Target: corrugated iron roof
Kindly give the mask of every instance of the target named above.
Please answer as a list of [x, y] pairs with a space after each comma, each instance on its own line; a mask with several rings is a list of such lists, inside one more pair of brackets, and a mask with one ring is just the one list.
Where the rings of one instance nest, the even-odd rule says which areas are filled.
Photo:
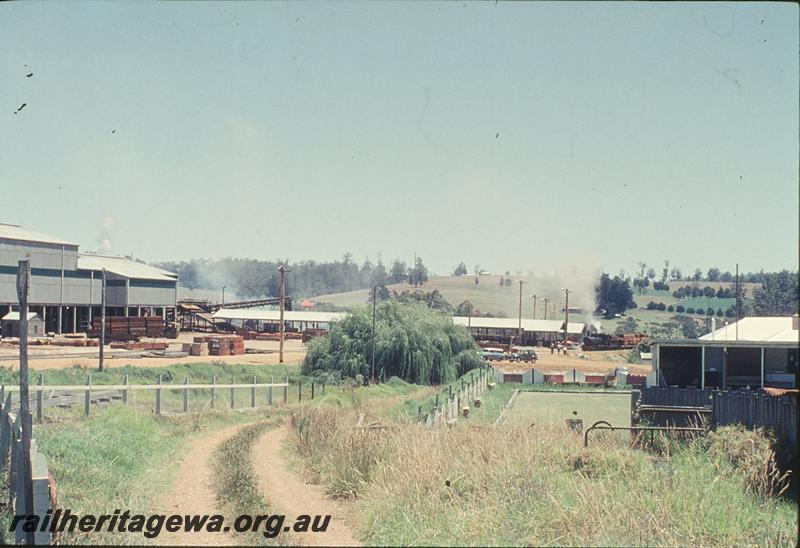
[[[19, 311], [10, 311], [1, 319], [9, 321], [20, 321], [20, 315]], [[30, 311], [27, 315], [29, 321], [35, 318], [41, 319], [38, 314]]]
[[[276, 321], [280, 321], [280, 310], [250, 309], [229, 309], [223, 308], [213, 313], [214, 319], [239, 320]], [[323, 322], [327, 323], [343, 319], [347, 315], [343, 313], [310, 311], [284, 311], [284, 321]]]
[[[469, 325], [478, 328], [507, 329], [519, 329], [520, 322], [518, 318], [503, 318], [473, 317], [455, 316], [453, 320], [455, 324], [465, 326]], [[536, 320], [523, 318], [521, 322], [523, 331], [532, 332], [543, 332], [552, 333], [563, 332], [564, 322], [561, 320]], [[579, 322], [569, 322], [568, 333], [579, 334], [583, 332], [584, 324]]]
[[[747, 317], [700, 337], [699, 340], [708, 341], [714, 340], [719, 341], [778, 342], [798, 342], [799, 332], [792, 328], [792, 317]], [[738, 339], [737, 336], [737, 323], [738, 325]]]
[[176, 281], [177, 274], [126, 258], [122, 257], [116, 257], [88, 254], [79, 254], [77, 264], [78, 270], [89, 270], [100, 271], [105, 268], [109, 272], [118, 275], [133, 279], [142, 279], [168, 281]]
[[18, 225], [0, 223], [0, 239], [15, 240], [29, 242], [46, 243], [62, 245], [67, 245], [77, 247], [77, 244], [58, 238], [45, 234], [25, 229]]

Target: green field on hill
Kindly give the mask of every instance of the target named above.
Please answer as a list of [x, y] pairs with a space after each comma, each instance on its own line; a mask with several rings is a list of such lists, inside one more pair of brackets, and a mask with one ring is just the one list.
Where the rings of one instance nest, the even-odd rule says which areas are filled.
[[[537, 303], [537, 318], [543, 318], [543, 297], [550, 296], [557, 299], [555, 319], [565, 319], [561, 311], [563, 300], [558, 281], [551, 278], [540, 277], [485, 275], [479, 277], [480, 283], [475, 285], [473, 275], [459, 276], [434, 276], [423, 286], [415, 289], [426, 292], [438, 290], [453, 307], [467, 299], [480, 311], [512, 318], [517, 317], [519, 308], [519, 281], [523, 280], [523, 318], [533, 317], [533, 301], [530, 295], [536, 292], [540, 297]], [[710, 286], [715, 288], [730, 287], [731, 283], [678, 281], [670, 283], [670, 291], [658, 291], [648, 287], [640, 294], [634, 287], [634, 300], [639, 308], [627, 311], [626, 315], [639, 321], [639, 331], [650, 333], [647, 323], [667, 323], [676, 312], [646, 310], [646, 304], [651, 301], [675, 306], [712, 308], [725, 310], [734, 303], [734, 299], [721, 299], [700, 297], [680, 300], [673, 297], [672, 291], [684, 285]], [[358, 307], [367, 305], [370, 289], [312, 297], [315, 301], [343, 307]], [[580, 294], [578, 288], [571, 295], [571, 304], [590, 301], [593, 308], [594, 296], [588, 287], [582, 290], [585, 294]], [[624, 322], [625, 317], [611, 320], [602, 320], [602, 332], [613, 333], [617, 326]], [[415, 291], [414, 287], [405, 283], [387, 285], [390, 292]], [[756, 284], [744, 284], [745, 294], [750, 298]], [[592, 309], [576, 317], [575, 321], [584, 321], [591, 316]], [[500, 286], [500, 278], [511, 278], [512, 286]], [[548, 313], [548, 319], [552, 318], [552, 307]]]

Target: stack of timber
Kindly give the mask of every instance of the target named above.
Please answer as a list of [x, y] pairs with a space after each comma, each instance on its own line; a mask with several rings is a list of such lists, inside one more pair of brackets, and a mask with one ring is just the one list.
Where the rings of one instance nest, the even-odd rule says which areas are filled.
[[128, 342], [123, 342], [113, 343], [109, 346], [113, 349], [138, 350], [167, 350], [169, 345], [167, 343], [145, 342], [136, 342], [130, 341]]
[[[28, 341], [29, 345], [44, 346], [42, 345], [55, 346], [86, 347], [95, 347], [99, 346], [99, 341], [95, 339], [83, 337], [79, 338], [74, 338], [58, 337], [56, 338], [35, 338]], [[12, 345], [19, 345], [19, 338], [4, 338], [2, 342]]]
[[244, 328], [240, 328], [236, 327], [235, 330], [235, 334], [241, 336], [245, 340], [252, 340], [256, 339], [257, 333], [250, 329]]
[[243, 337], [236, 335], [216, 335], [209, 337], [212, 339], [209, 343], [209, 354], [214, 356], [235, 355], [241, 355], [245, 353], [244, 341]]
[[[280, 341], [280, 333], [260, 333], [256, 335], [256, 340], [263, 341]], [[292, 340], [294, 339], [299, 340], [303, 340], [303, 334], [295, 332], [286, 332], [283, 340]]]
[[[162, 317], [158, 316], [127, 317], [125, 316], [107, 316], [105, 326], [107, 339], [112, 340], [134, 340], [140, 337], [165, 337], [165, 323]], [[95, 319], [92, 323], [92, 329], [87, 332], [88, 335], [96, 337], [100, 335], [100, 319]]]
[[193, 356], [202, 356], [211, 355], [215, 356], [236, 355], [240, 355], [245, 354], [244, 337], [237, 335], [226, 335], [214, 334], [216, 335], [199, 336], [195, 336], [192, 343], [183, 343], [182, 350]]
[[318, 329], [307, 329], [302, 332], [302, 342], [305, 343], [313, 339], [318, 338], [325, 336], [328, 332], [326, 330]]

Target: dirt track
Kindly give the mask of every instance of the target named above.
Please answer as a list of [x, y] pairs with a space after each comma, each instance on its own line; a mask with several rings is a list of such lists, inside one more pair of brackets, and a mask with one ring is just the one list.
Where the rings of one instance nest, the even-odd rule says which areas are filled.
[[[211, 455], [219, 444], [234, 435], [242, 426], [236, 425], [213, 432], [209, 435], [194, 440], [182, 463], [174, 482], [172, 490], [162, 499], [161, 503], [164, 513], [181, 515], [222, 514], [222, 510], [217, 506], [215, 494], [211, 483], [213, 479], [210, 463]], [[158, 544], [163, 545], [196, 546], [214, 546], [237, 545], [236, 538], [229, 534], [203, 531], [171, 533], [164, 531], [158, 536]]]
[[287, 519], [304, 514], [313, 516], [318, 515], [332, 515], [329, 526], [325, 533], [313, 533], [297, 534], [292, 537], [292, 542], [296, 541], [305, 546], [357, 546], [352, 530], [345, 522], [343, 505], [326, 497], [324, 490], [321, 486], [306, 483], [287, 467], [288, 463], [281, 451], [282, 442], [287, 432], [286, 427], [268, 429], [253, 447], [253, 460], [259, 479], [260, 489], [273, 508], [273, 512], [278, 511], [287, 514]]

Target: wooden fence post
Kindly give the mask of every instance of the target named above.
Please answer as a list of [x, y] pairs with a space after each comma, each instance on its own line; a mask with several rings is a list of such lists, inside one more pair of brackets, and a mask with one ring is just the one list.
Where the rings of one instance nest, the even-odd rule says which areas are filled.
[[44, 374], [40, 372], [39, 383], [40, 388], [37, 393], [37, 406], [36, 410], [37, 418], [37, 422], [41, 423], [43, 420], [43, 394], [44, 378]]
[[298, 383], [298, 402], [301, 402], [302, 400], [302, 381], [301, 379]]
[[[251, 390], [251, 407], [256, 407], [256, 387], [252, 385]], [[252, 380], [254, 385], [256, 384], [257, 380], [256, 376], [254, 375]]]
[[90, 412], [91, 390], [91, 374], [88, 374], [86, 384], [87, 387], [85, 391], [85, 416], [89, 416]]
[[183, 393], [183, 412], [188, 414], [189, 387], [188, 389], [188, 375], [185, 379], [185, 385]]
[[[32, 441], [32, 447], [31, 456], [32, 468], [33, 498], [34, 514], [38, 516], [40, 520], [43, 520], [50, 509], [54, 501], [50, 500], [49, 472], [46, 457], [40, 453], [34, 439]], [[35, 534], [35, 544], [49, 545], [51, 541], [49, 529], [42, 532], [40, 527]]]
[[[128, 405], [129, 391], [128, 387], [122, 390], [122, 400], [124, 405]], [[129, 385], [129, 378], [128, 374], [125, 374], [124, 379], [124, 385], [127, 386]]]
[[230, 392], [230, 408], [233, 409], [235, 408], [235, 387], [232, 385], [235, 385], [235, 376], [232, 376]]
[[157, 385], [159, 386], [156, 390], [156, 394], [155, 411], [156, 415], [161, 415], [161, 390], [160, 386], [162, 383], [161, 375], [159, 373], [157, 380]]
[[288, 397], [289, 381], [289, 377], [287, 374], [286, 381], [286, 386], [284, 386], [284, 404], [288, 404]]
[[272, 384], [274, 384], [274, 376], [272, 376], [270, 381], [270, 385], [268, 389], [268, 405], [272, 407], [273, 401], [273, 388]]
[[315, 396], [315, 383], [316, 382], [312, 381], [311, 386], [311, 399], [313, 400]]
[[216, 392], [216, 383], [217, 377], [213, 375], [212, 380], [211, 395], [210, 408], [213, 409], [215, 408]]

